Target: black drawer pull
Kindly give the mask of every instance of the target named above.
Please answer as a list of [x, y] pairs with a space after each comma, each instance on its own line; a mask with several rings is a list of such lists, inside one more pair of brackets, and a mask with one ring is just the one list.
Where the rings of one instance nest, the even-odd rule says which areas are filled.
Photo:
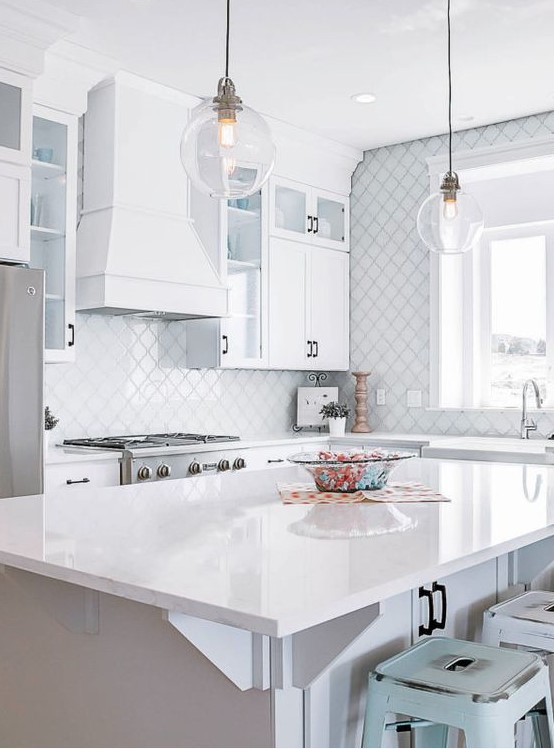
[[267, 462], [270, 463], [280, 463], [284, 462], [284, 459], [268, 459]]
[[434, 612], [433, 591], [425, 589], [422, 585], [419, 589], [419, 598], [427, 598], [428, 602], [428, 625], [420, 624], [418, 632], [419, 636], [429, 635], [433, 632]]
[[439, 592], [441, 595], [441, 616], [440, 621], [436, 619], [433, 612], [433, 617], [431, 623], [432, 630], [436, 629], [445, 630], [447, 615], [447, 601], [446, 586], [433, 581], [432, 588], [432, 593]]
[[71, 336], [70, 340], [68, 343], [68, 347], [71, 347], [75, 345], [75, 326], [73, 323], [69, 323], [68, 326], [69, 332], [70, 330]]
[[85, 477], [85, 478], [78, 480], [67, 479], [66, 482], [67, 485], [86, 483], [87, 483], [91, 482], [89, 478]]

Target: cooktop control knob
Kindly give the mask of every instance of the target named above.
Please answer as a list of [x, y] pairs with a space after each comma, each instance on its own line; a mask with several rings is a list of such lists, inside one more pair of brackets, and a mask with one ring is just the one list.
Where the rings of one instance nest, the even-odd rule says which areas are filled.
[[138, 470], [137, 475], [138, 479], [142, 481], [144, 480], [148, 480], [152, 478], [153, 472], [151, 467], [147, 465], [142, 465]]
[[245, 458], [239, 457], [234, 460], [233, 467], [236, 470], [244, 469], [246, 467], [246, 463], [244, 459]]
[[159, 478], [163, 479], [165, 478], [169, 478], [171, 474], [171, 468], [168, 464], [163, 463], [158, 466], [157, 470], [157, 474]]
[[189, 472], [193, 475], [197, 475], [201, 473], [202, 473], [202, 466], [198, 461], [194, 461], [190, 464], [189, 468]]
[[225, 459], [221, 459], [218, 463], [217, 467], [219, 471], [226, 471], [230, 470], [230, 464], [229, 460]]

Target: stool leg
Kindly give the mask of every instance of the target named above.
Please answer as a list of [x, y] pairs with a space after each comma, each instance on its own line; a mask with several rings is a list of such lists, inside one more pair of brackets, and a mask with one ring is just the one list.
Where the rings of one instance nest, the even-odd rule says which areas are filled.
[[448, 733], [449, 727], [444, 724], [435, 724], [435, 725], [415, 729], [411, 732], [413, 733], [412, 747], [424, 747], [429, 749], [438, 747], [443, 748], [448, 746]]
[[492, 622], [491, 618], [485, 614], [483, 621], [483, 625], [481, 641], [484, 644], [495, 646], [500, 646], [500, 633], [498, 629]]
[[389, 708], [387, 695], [383, 694], [377, 689], [372, 688], [372, 681], [370, 678], [368, 687], [367, 700], [362, 743], [362, 747], [381, 747], [382, 743], [386, 717]]
[[483, 720], [478, 723], [464, 728], [467, 749], [495, 748], [510, 749], [515, 747], [514, 726], [507, 725], [501, 725], [492, 720]]
[[552, 747], [554, 739], [553, 713], [551, 700], [548, 694], [544, 702], [546, 708], [546, 715], [537, 715], [533, 716], [533, 725], [535, 737], [535, 742], [537, 747]]

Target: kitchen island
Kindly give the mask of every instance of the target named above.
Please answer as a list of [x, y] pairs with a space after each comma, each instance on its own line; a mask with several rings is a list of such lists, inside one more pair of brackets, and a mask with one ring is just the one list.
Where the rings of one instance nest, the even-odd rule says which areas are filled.
[[338, 507], [282, 506], [276, 490], [276, 481], [306, 481], [306, 474], [298, 468], [209, 476], [146, 485], [95, 489], [0, 501], [0, 592], [0, 654], [2, 665], [1, 744], [8, 746], [351, 746], [359, 742], [367, 668], [418, 639], [421, 626], [440, 623], [438, 600], [434, 617], [419, 601], [419, 587], [440, 579], [448, 593], [448, 618], [442, 633], [470, 638], [478, 636], [482, 609], [537, 577], [554, 557], [554, 467], [413, 459], [397, 469], [393, 481], [416, 480], [445, 494], [452, 502], [386, 505], [379, 503]]

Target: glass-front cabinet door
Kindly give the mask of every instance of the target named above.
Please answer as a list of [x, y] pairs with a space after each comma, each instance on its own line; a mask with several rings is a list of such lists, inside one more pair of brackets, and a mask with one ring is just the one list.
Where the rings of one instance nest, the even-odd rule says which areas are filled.
[[14, 163], [20, 163], [28, 165], [31, 143], [31, 113], [32, 109], [31, 96], [31, 79], [3, 69], [0, 73], [0, 159]]
[[250, 366], [259, 365], [263, 358], [264, 318], [262, 311], [264, 296], [263, 280], [264, 244], [262, 233], [262, 194], [259, 192], [247, 198], [229, 200], [226, 207], [227, 229], [226, 249], [227, 263], [227, 279], [230, 290], [230, 317], [221, 320], [221, 367]]
[[321, 190], [277, 177], [273, 177], [270, 182], [270, 231], [272, 235], [345, 251], [349, 249], [349, 205], [348, 198], [338, 194]]
[[75, 340], [75, 289], [76, 173], [76, 119], [38, 106], [33, 121], [33, 152], [30, 214], [31, 232], [31, 267], [45, 269], [45, 361], [51, 362], [72, 360]]
[[304, 239], [313, 229], [313, 216], [309, 216], [309, 189], [297, 183], [279, 178], [271, 178], [270, 199], [271, 231], [273, 235], [291, 239]]
[[346, 250], [348, 246], [349, 223], [348, 218], [348, 200], [341, 196], [319, 191], [314, 191], [314, 227], [313, 234], [314, 242], [330, 248]]

